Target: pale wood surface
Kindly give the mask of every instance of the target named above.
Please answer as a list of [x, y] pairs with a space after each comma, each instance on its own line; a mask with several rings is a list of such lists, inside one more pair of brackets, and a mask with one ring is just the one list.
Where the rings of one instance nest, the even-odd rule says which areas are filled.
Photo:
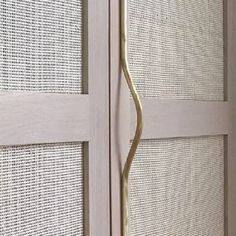
[[25, 92], [19, 93], [14, 92], [10, 94], [6, 93], [2, 94], [0, 98], [0, 145], [14, 145], [23, 144], [64, 142], [85, 141], [85, 148], [84, 152], [85, 164], [85, 181], [84, 185], [85, 189], [85, 236], [110, 236], [110, 197], [109, 142], [109, 0], [89, 0], [85, 2], [84, 11], [84, 46], [83, 51], [84, 65], [85, 91], [89, 95], [65, 95], [51, 94], [29, 93]]
[[70, 142], [73, 141], [85, 141], [89, 140], [89, 107], [88, 109], [89, 101], [89, 95], [64, 95], [54, 94], [32, 93], [6, 93], [0, 95], [0, 145], [16, 145], [40, 143]]
[[227, 194], [227, 198], [228, 206], [226, 214], [226, 219], [228, 222], [228, 236], [236, 236], [236, 16], [236, 0], [227, 0], [227, 22], [226, 43], [227, 49], [226, 53], [227, 63], [227, 73], [228, 95], [228, 99], [230, 107], [230, 125], [228, 139], [228, 158], [227, 175], [228, 179]]
[[[151, 99], [147, 98], [142, 100], [144, 117], [144, 128], [143, 132], [142, 139], [147, 139], [164, 138], [177, 137], [198, 136], [209, 135], [228, 134], [228, 123], [229, 119], [228, 112], [228, 102], [202, 102], [198, 101], [176, 100], [163, 100]], [[131, 102], [131, 138], [133, 137], [136, 123], [136, 113], [134, 107]]]
[[110, 178], [109, 167], [109, 0], [88, 0], [88, 90], [90, 101], [89, 107], [90, 115], [89, 119], [90, 131], [90, 137], [88, 151], [88, 188], [89, 197], [87, 202], [88, 210], [87, 230], [86, 235], [93, 236], [110, 236]]

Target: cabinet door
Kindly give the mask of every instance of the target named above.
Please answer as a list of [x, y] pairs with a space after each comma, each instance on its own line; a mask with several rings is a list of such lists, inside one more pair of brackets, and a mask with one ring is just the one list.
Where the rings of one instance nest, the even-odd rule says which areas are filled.
[[8, 1], [0, 0], [0, 9], [0, 112], [0, 234], [4, 236], [77, 235], [101, 235], [110, 236], [109, 220], [109, 118], [108, 41], [108, 0], [99, 1], [91, 0], [86, 1], [78, 0], [65, 1], [39, 0]]
[[[149, 235], [173, 235], [180, 236], [185, 235], [232, 236], [236, 234], [236, 228], [235, 224], [236, 214], [235, 202], [236, 194], [234, 182], [236, 166], [235, 155], [235, 58], [236, 54], [234, 44], [236, 37], [234, 15], [236, 11], [236, 4], [233, 0], [197, 1], [161, 1], [151, 0], [145, 1], [127, 0], [128, 56], [130, 71], [143, 105], [144, 127], [141, 141], [131, 168], [129, 179], [129, 220], [128, 224], [130, 236]], [[133, 138], [136, 125], [136, 112], [123, 75], [120, 64], [119, 29], [120, 15], [117, 11], [120, 1], [112, 0], [111, 5], [111, 142], [111, 169], [112, 235], [121, 235], [120, 228], [121, 211], [120, 186], [122, 170]]]

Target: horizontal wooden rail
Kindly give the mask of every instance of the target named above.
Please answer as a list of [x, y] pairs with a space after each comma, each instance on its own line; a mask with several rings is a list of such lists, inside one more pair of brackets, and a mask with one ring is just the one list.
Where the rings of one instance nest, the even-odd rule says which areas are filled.
[[89, 95], [83, 95], [50, 94], [34, 93], [29, 93], [9, 94], [5, 93], [0, 95], [0, 145], [18, 145], [38, 143], [72, 142], [73, 141], [85, 141], [89, 140]]
[[[199, 136], [211, 135], [226, 134], [228, 133], [228, 121], [229, 117], [228, 102], [195, 101], [179, 100], [165, 100], [145, 98], [146, 99], [142, 99], [144, 118], [144, 127], [142, 139], [169, 138], [174, 137]], [[130, 137], [132, 137], [134, 132], [136, 122], [135, 109], [131, 103], [131, 132]]]

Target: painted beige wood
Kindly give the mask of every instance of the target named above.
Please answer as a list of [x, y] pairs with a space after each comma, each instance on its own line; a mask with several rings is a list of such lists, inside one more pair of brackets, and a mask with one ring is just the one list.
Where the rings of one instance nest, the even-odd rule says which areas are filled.
[[89, 117], [90, 133], [90, 137], [88, 151], [88, 175], [87, 190], [88, 194], [87, 203], [87, 208], [88, 212], [86, 225], [87, 230], [86, 235], [95, 236], [110, 236], [110, 196], [109, 189], [110, 185], [109, 160], [109, 0], [88, 0], [88, 82], [88, 91], [90, 99], [89, 109], [90, 113]]
[[10, 94], [5, 93], [0, 96], [0, 109], [1, 113], [0, 118], [0, 145], [17, 145], [39, 143], [49, 143], [75, 141], [85, 141], [89, 140], [89, 107], [88, 109], [89, 101], [89, 95], [73, 95], [30, 93], [22, 93], [17, 94], [14, 93]]
[[[228, 102], [206, 102], [202, 101], [172, 100], [163, 100], [151, 99], [145, 98], [147, 99], [142, 99], [143, 110], [144, 116], [144, 127], [142, 137], [142, 139], [162, 138], [177, 137], [198, 136], [209, 135], [228, 134]], [[133, 137], [135, 129], [136, 121], [136, 115], [135, 108], [131, 102], [131, 138]]]
[[226, 43], [227, 49], [226, 54], [227, 68], [226, 72], [227, 76], [228, 92], [228, 99], [230, 107], [230, 125], [228, 139], [228, 163], [227, 167], [228, 171], [227, 175], [228, 179], [227, 192], [227, 201], [228, 205], [226, 215], [226, 221], [229, 225], [226, 225], [228, 232], [228, 236], [235, 236], [236, 234], [236, 183], [235, 185], [236, 177], [236, 16], [235, 18], [236, 12], [236, 0], [227, 0], [227, 22]]
[[64, 95], [52, 94], [30, 93], [25, 92], [19, 93], [2, 93], [0, 96], [0, 145], [8, 145], [40, 143], [70, 142], [79, 141], [85, 141], [85, 185], [85, 236], [110, 236], [110, 198], [109, 145], [109, 0], [87, 0], [84, 9], [84, 21], [85, 21], [83, 57], [86, 62], [84, 67], [85, 87], [85, 92], [90, 95]]

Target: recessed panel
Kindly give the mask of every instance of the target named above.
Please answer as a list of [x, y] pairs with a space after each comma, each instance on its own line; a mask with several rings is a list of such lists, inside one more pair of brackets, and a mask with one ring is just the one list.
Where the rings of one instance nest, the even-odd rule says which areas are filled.
[[223, 28], [224, 0], [185, 0], [181, 1], [173, 0], [128, 0], [128, 39], [129, 61], [131, 71], [135, 81], [139, 94], [143, 97], [155, 97], [163, 99], [215, 100], [216, 101], [224, 100], [224, 39]]
[[71, 93], [76, 94], [82, 92], [82, 79], [83, 65], [82, 61], [83, 55], [82, 51], [83, 43], [83, 4], [81, 0], [69, 0], [71, 1], [59, 0], [55, 1], [49, 0], [34, 0], [12, 1], [0, 0], [0, 91], [16, 91], [14, 90], [59, 93]]
[[148, 140], [142, 141], [138, 150], [131, 170], [129, 190], [129, 230], [130, 236], [142, 236], [146, 235], [153, 236], [197, 236], [201, 235], [214, 236], [224, 236], [224, 141], [224, 136], [213, 136], [211, 137], [180, 138], [157, 140]]
[[4, 147], [0, 147], [0, 235], [9, 236], [44, 236], [69, 235], [84, 236], [84, 198], [83, 149], [81, 143], [66, 143], [64, 144], [50, 144]]

